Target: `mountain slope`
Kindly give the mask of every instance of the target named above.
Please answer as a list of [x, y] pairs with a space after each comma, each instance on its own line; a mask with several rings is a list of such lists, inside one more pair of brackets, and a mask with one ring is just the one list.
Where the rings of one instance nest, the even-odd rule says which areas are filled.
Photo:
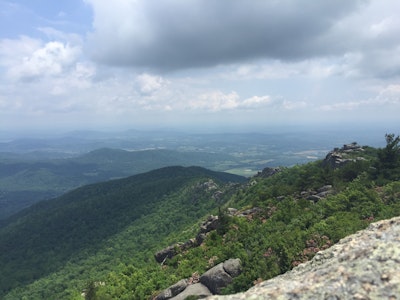
[[[121, 233], [134, 222], [157, 212], [164, 207], [168, 209], [164, 226], [159, 228], [159, 236], [164, 238], [168, 235], [169, 231], [173, 232], [188, 222], [192, 222], [221, 204], [210, 197], [215, 190], [209, 191], [196, 190], [192, 187], [202, 182], [210, 180], [221, 185], [225, 182], [231, 181], [238, 182], [245, 180], [243, 177], [210, 171], [199, 167], [169, 167], [123, 179], [85, 186], [64, 195], [57, 199], [41, 202], [21, 212], [7, 220], [8, 225], [0, 229], [0, 262], [2, 269], [0, 281], [3, 292], [22, 283], [26, 284], [63, 268], [68, 261], [75, 260], [79, 257], [84, 259], [103, 248], [105, 241]], [[181, 212], [186, 212], [187, 216], [177, 220]], [[143, 245], [135, 245], [136, 248]]]
[[[232, 293], [246, 290], [254, 284], [286, 272], [296, 266], [311, 259], [318, 251], [328, 248], [344, 237], [366, 227], [373, 221], [400, 215], [400, 139], [389, 140], [387, 148], [377, 149], [350, 144], [329, 153], [325, 160], [287, 168], [267, 169], [242, 185], [223, 185], [223, 181], [236, 179], [226, 175], [199, 168], [170, 167], [124, 179], [84, 187], [53, 201], [44, 202], [9, 219], [8, 226], [0, 230], [2, 276], [0, 281], [4, 299], [28, 298], [33, 299], [144, 299], [148, 299], [182, 279], [191, 277], [191, 282], [212, 266], [231, 258], [240, 258], [243, 270], [222, 293]], [[160, 264], [155, 262], [154, 253], [169, 245], [185, 241], [196, 236], [201, 218], [210, 213], [216, 214], [219, 207], [217, 228], [208, 233], [196, 248], [175, 248], [175, 254]]]
[[190, 166], [195, 165], [218, 170], [220, 164], [228, 168], [232, 165], [238, 164], [231, 155], [213, 153], [197, 152], [183, 152], [168, 150], [155, 150], [129, 151], [114, 149], [102, 148], [74, 158], [56, 159], [25, 159], [23, 155], [16, 154], [12, 157], [4, 153], [0, 153], [0, 219], [4, 219], [14, 213], [38, 201], [53, 198], [77, 187], [96, 182], [125, 177], [172, 165]]

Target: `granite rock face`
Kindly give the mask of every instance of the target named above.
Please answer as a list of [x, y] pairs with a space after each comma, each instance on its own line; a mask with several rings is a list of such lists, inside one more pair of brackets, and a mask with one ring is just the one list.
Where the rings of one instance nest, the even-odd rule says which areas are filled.
[[400, 299], [400, 217], [389, 219], [371, 224], [368, 228], [341, 240], [329, 249], [320, 252], [310, 261], [300, 265], [284, 274], [254, 286], [246, 292], [227, 296], [212, 296], [206, 299], [212, 300], [265, 299]]

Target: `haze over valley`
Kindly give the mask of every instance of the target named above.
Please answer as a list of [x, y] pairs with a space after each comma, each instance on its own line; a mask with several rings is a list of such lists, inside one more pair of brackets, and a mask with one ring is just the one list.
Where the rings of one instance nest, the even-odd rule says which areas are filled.
[[[256, 1], [228, 0], [112, 0], [0, 0], [0, 298], [5, 300], [26, 299], [95, 300], [190, 299], [249, 291], [239, 296], [270, 293], [261, 288], [273, 283], [275, 297], [302, 297], [279, 288], [280, 278], [295, 278], [313, 299], [326, 298], [394, 299], [400, 297], [398, 245], [393, 243], [398, 219], [370, 224], [400, 215], [400, 1], [346, 0], [311, 1], [307, 0]], [[341, 268], [352, 263], [348, 255], [355, 256], [362, 270], [345, 276], [322, 262], [342, 249], [353, 249], [351, 253], [329, 261], [341, 261]], [[373, 253], [358, 251], [372, 235]], [[368, 227], [364, 234], [357, 234], [358, 240], [340, 240]], [[312, 284], [302, 275], [314, 278]], [[321, 290], [315, 287], [324, 280]], [[305, 263], [308, 271], [301, 273]], [[334, 292], [333, 285], [342, 289]]]

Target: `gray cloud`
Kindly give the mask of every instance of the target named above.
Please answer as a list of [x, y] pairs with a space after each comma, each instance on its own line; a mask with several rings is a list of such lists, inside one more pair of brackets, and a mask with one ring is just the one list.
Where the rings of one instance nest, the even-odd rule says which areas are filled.
[[158, 1], [154, 0], [138, 1], [108, 1], [86, 0], [94, 9], [94, 30], [89, 36], [89, 47], [92, 57], [101, 62], [113, 65], [141, 67], [162, 70], [171, 70], [202, 67], [260, 58], [270, 58], [282, 60], [296, 60], [344, 51], [345, 41], [335, 43], [326, 40], [326, 36], [336, 22], [358, 9], [365, 1], [332, 0], [328, 1], [291, 0], [275, 1], [260, 1], [224, 0], [212, 1], [200, 0], [186, 1], [170, 0]]

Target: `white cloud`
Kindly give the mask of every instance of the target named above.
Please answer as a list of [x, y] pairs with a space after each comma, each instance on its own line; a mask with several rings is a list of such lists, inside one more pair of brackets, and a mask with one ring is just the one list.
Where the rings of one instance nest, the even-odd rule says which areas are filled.
[[316, 109], [323, 111], [356, 111], [359, 109], [366, 109], [364, 108], [375, 110], [373, 109], [380, 110], [384, 109], [388, 111], [395, 112], [392, 110], [400, 110], [400, 84], [391, 84], [384, 87], [379, 88], [379, 92], [376, 96], [367, 99], [363, 99], [355, 101], [351, 101], [339, 102], [330, 104], [322, 105]]
[[139, 85], [139, 88], [141, 93], [146, 95], [151, 94], [167, 86], [168, 85], [168, 81], [163, 79], [161, 76], [154, 76], [146, 73], [142, 73], [144, 74], [139, 75], [136, 80]]
[[213, 91], [198, 95], [194, 100], [189, 101], [189, 109], [198, 110], [205, 110], [213, 112], [217, 112], [222, 110], [226, 110], [233, 109], [238, 107], [239, 95], [233, 91], [227, 94], [220, 91]]
[[[7, 72], [8, 77], [15, 80], [33, 79], [42, 77], [58, 75], [63, 73], [65, 69], [71, 67], [76, 61], [81, 51], [79, 47], [61, 43], [56, 41], [47, 43], [43, 45], [40, 42], [30, 39], [23, 38], [18, 41], [6, 41], [6, 47], [11, 46], [8, 50], [1, 51], [2, 60], [8, 69]], [[16, 55], [8, 52], [13, 49], [16, 50]]]
[[264, 106], [269, 105], [272, 101], [270, 96], [253, 96], [253, 97], [245, 99], [239, 106], [241, 107], [248, 108], [256, 108]]
[[400, 104], [400, 84], [391, 84], [386, 87], [382, 89], [376, 98], [376, 100], [379, 104], [383, 105], [388, 104]]
[[242, 99], [238, 93], [234, 91], [228, 93], [224, 93], [220, 91], [213, 91], [200, 94], [189, 102], [187, 109], [191, 110], [195, 110], [215, 112], [239, 110], [244, 110], [249, 112], [254, 111], [259, 111], [264, 109], [278, 111], [282, 111], [305, 107], [305, 102], [294, 102], [278, 99], [274, 99], [267, 95], [261, 96], [256, 95], [248, 98]]

